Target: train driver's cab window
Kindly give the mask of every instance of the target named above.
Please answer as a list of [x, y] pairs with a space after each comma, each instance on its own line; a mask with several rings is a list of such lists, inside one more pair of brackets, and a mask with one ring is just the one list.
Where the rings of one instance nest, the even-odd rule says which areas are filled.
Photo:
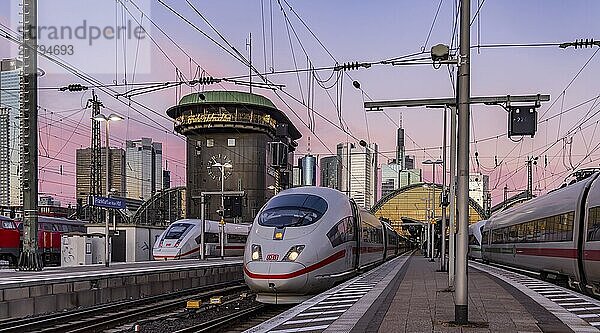
[[327, 238], [328, 236], [333, 248], [341, 244], [354, 239], [353, 224], [352, 217], [348, 217], [343, 219], [334, 226], [332, 228], [327, 234]]
[[326, 201], [322, 198], [318, 196], [306, 194], [289, 194], [272, 198], [260, 213], [258, 223], [263, 226], [283, 228], [284, 227], [297, 227], [306, 226], [315, 223], [326, 213], [328, 205]]
[[184, 235], [191, 227], [192, 225], [185, 223], [174, 223], [168, 230], [164, 238], [167, 239], [178, 239]]
[[588, 241], [600, 241], [600, 205], [589, 209], [588, 215], [587, 238]]

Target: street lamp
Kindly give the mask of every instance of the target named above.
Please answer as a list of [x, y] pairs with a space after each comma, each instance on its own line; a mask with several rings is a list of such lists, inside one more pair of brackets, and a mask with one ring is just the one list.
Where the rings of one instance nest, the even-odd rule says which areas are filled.
[[[106, 156], [106, 195], [109, 196], [110, 190], [110, 186], [109, 177], [110, 173], [109, 168], [109, 123], [112, 121], [120, 121], [124, 118], [116, 114], [111, 114], [108, 116], [101, 114], [99, 114], [95, 116], [94, 115], [93, 120], [101, 122], [105, 122], [105, 134]], [[106, 208], [105, 219], [105, 266], [109, 268], [109, 263], [110, 259], [109, 254], [109, 225], [110, 223], [109, 210], [110, 209]]]
[[225, 238], [224, 231], [224, 217], [223, 219], [224, 211], [224, 187], [225, 169], [234, 167], [228, 162], [223, 164], [218, 162], [210, 166], [212, 167], [216, 167], [220, 169], [221, 173], [221, 205], [220, 210], [221, 208], [220, 235], [220, 248], [221, 258], [225, 257], [224, 256], [224, 236]]
[[[428, 165], [432, 165], [433, 181], [433, 191], [432, 206], [433, 218], [435, 221], [435, 166], [439, 164], [443, 164], [443, 161], [440, 159], [433, 161], [429, 159], [427, 160], [422, 162], [423, 164]], [[435, 249], [434, 241], [435, 243], [435, 229], [432, 223], [431, 222], [429, 228], [431, 228], [430, 236], [431, 238], [431, 247], [430, 245], [431, 252], [430, 261], [435, 262], [433, 253]]]

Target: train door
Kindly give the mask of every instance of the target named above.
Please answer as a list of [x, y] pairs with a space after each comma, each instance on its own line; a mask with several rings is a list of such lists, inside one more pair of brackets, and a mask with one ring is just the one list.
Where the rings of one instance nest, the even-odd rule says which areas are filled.
[[581, 208], [579, 214], [575, 214], [575, 225], [578, 225], [577, 218], [581, 219], [577, 244], [579, 257], [578, 263], [580, 268], [580, 280], [593, 287], [593, 292], [597, 294], [600, 293], [600, 201], [600, 180], [596, 179], [585, 194], [585, 197], [580, 205]]
[[354, 234], [355, 242], [354, 246], [353, 259], [352, 267], [357, 271], [359, 267], [360, 255], [360, 240], [362, 235], [360, 225], [360, 216], [358, 208], [355, 202], [351, 198], [350, 203], [352, 209]]

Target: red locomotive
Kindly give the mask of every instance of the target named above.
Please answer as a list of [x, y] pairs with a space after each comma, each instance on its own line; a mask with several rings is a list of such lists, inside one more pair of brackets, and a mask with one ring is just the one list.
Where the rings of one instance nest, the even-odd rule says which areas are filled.
[[16, 265], [19, 255], [20, 247], [20, 234], [15, 223], [12, 219], [0, 215], [0, 260], [8, 262], [9, 265]]
[[[71, 220], [63, 218], [59, 218], [43, 216], [38, 216], [38, 247], [42, 256], [44, 266], [60, 266], [61, 244], [61, 237], [63, 233], [72, 232], [79, 232], [86, 233], [86, 228], [84, 222], [79, 220]], [[23, 228], [22, 221], [16, 220], [15, 222], [17, 226], [17, 251], [19, 248], [19, 234], [22, 237]], [[4, 250], [0, 244], [0, 258], [3, 254]]]

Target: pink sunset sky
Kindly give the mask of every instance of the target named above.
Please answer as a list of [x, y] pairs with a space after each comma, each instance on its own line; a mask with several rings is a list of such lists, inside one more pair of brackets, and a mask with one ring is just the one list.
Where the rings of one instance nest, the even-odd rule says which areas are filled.
[[[525, 162], [529, 156], [539, 156], [538, 164], [534, 169], [534, 188], [539, 195], [557, 187], [574, 168], [599, 166], [600, 133], [596, 133], [600, 110], [598, 75], [600, 71], [600, 48], [516, 47], [485, 48], [492, 44], [520, 44], [569, 42], [582, 38], [598, 38], [600, 3], [596, 1], [518, 0], [486, 0], [472, 24], [472, 44], [485, 46], [472, 49], [472, 96], [550, 94], [552, 99], [539, 109], [537, 135], [514, 142], [507, 137], [507, 113], [499, 106], [472, 105], [471, 147], [471, 169], [489, 175], [494, 204], [501, 201], [505, 184], [511, 190], [524, 189], [526, 180]], [[280, 1], [228, 1], [193, 1], [197, 9], [225, 39], [243, 55], [248, 58], [247, 40], [252, 33], [252, 64], [261, 72], [307, 69], [307, 59], [314, 68], [330, 67], [347, 62], [376, 62], [425, 50], [426, 57], [432, 45], [441, 43], [451, 45], [455, 14], [455, 0], [360, 1]], [[390, 109], [383, 113], [365, 113], [363, 101], [454, 96], [450, 75], [456, 68], [435, 69], [430, 65], [404, 66], [374, 65], [370, 68], [351, 71], [340, 77], [330, 69], [316, 72], [322, 83], [310, 79], [308, 72], [268, 75], [270, 81], [284, 85], [285, 93], [255, 88], [254, 92], [268, 97], [289, 116], [303, 134], [297, 152], [300, 156], [308, 151], [308, 137], [311, 153], [323, 156], [335, 153], [335, 145], [348, 137], [339, 127], [337, 106], [353, 137], [377, 143], [381, 149], [380, 164], [394, 156], [396, 125], [401, 113], [408, 153], [416, 156], [418, 167], [424, 159], [441, 158], [442, 114], [439, 109]], [[122, 56], [135, 48], [135, 44], [120, 45], [110, 52], [97, 45], [93, 57], [74, 59], [87, 65], [116, 64], [119, 73], [89, 73], [103, 83], [124, 82], [135, 83], [175, 81], [176, 69], [188, 78], [193, 78], [199, 64], [208, 75], [218, 78], [246, 76], [249, 68], [158, 2], [150, 0], [151, 8], [142, 24], [161, 48], [151, 43], [137, 61], [150, 59], [148, 68], [136, 72], [136, 57], [126, 55], [127, 71]], [[46, 73], [40, 80], [40, 101], [40, 192], [54, 195], [64, 203], [75, 203], [75, 149], [90, 145], [90, 111], [81, 111], [92, 92], [66, 93], [51, 89], [73, 83], [86, 83], [43, 58], [39, 63]], [[148, 107], [152, 112], [126, 100], [97, 91], [108, 113], [117, 112], [127, 119], [111, 127], [111, 146], [124, 147], [124, 141], [148, 137], [162, 143], [174, 186], [185, 184], [185, 140], [173, 132], [173, 125], [164, 112], [184, 94], [199, 90], [247, 90], [246, 86], [225, 83], [203, 87], [182, 87], [136, 96], [134, 100]], [[185, 1], [163, 1], [227, 49], [232, 50]], [[9, 13], [13, 4], [4, 1], [0, 6], [0, 23], [14, 28], [16, 23]], [[91, 15], [89, 9], [79, 5], [68, 14], [60, 13], [66, 21]], [[307, 106], [295, 100], [314, 106], [315, 112], [330, 120], [335, 126], [315, 114], [312, 132], [304, 123], [310, 124]], [[0, 37], [0, 58], [10, 58], [12, 44]], [[189, 55], [191, 59], [150, 23], [148, 16]], [[138, 20], [143, 15], [132, 5], [129, 9]], [[122, 19], [130, 15], [122, 8], [115, 8]], [[431, 168], [425, 167], [424, 179], [431, 181]], [[472, 1], [473, 15], [483, 1]], [[353, 87], [352, 80], [360, 81], [362, 91]], [[40, 12], [40, 24], [44, 23], [46, 12]], [[309, 82], [314, 82], [314, 92], [309, 93]], [[113, 88], [124, 93], [125, 87]]]

